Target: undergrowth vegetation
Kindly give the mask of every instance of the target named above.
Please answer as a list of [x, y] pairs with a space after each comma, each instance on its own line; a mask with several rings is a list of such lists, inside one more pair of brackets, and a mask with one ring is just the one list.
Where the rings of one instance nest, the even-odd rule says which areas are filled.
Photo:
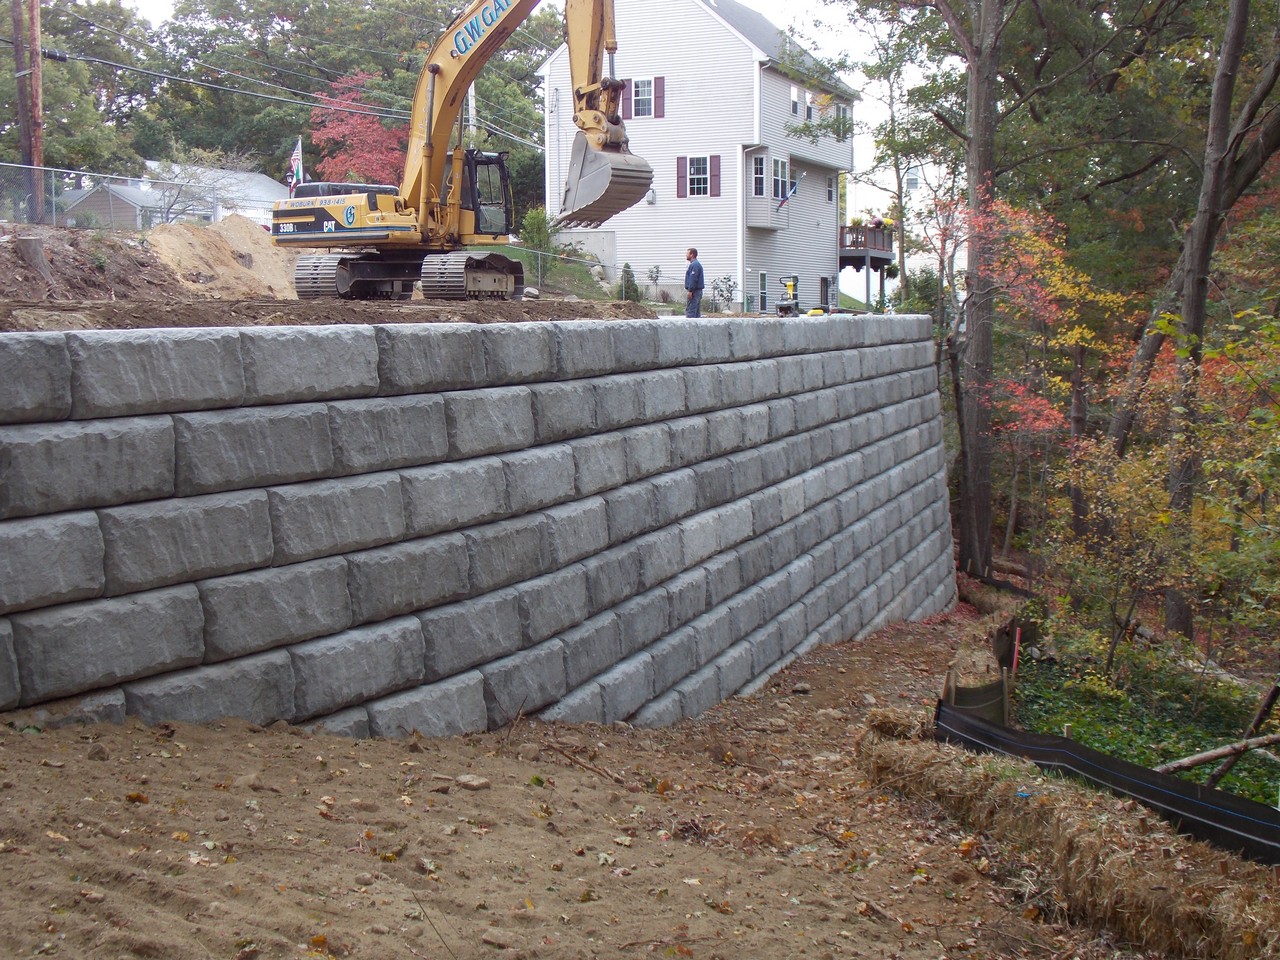
[[[1110, 672], [1105, 669], [1110, 643], [1108, 635], [1070, 624], [1054, 623], [1051, 643], [1038, 660], [1024, 660], [1019, 666], [1014, 697], [1014, 714], [1018, 725], [1031, 731], [1061, 735], [1069, 724], [1072, 738], [1085, 745], [1143, 766], [1154, 767], [1239, 740], [1250, 723], [1257, 705], [1258, 691], [1223, 676], [1204, 664], [1192, 648], [1170, 641], [1149, 644], [1138, 639], [1118, 646]], [[1219, 788], [1275, 806], [1280, 788], [1280, 763], [1253, 751], [1245, 755], [1218, 784]], [[1203, 784], [1219, 764], [1209, 763], [1178, 774], [1189, 780]], [[1276, 732], [1277, 724], [1274, 719], [1263, 726], [1262, 733]]]

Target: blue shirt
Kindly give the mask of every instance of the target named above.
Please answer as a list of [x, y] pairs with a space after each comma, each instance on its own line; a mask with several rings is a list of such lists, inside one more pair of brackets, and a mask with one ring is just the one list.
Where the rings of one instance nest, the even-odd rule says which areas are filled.
[[699, 291], [704, 289], [704, 280], [703, 267], [696, 258], [689, 262], [686, 272], [685, 283], [686, 290], [693, 291]]

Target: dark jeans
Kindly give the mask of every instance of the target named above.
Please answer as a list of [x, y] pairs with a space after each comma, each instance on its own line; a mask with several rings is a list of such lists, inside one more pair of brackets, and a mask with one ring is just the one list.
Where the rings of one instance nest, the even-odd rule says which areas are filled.
[[687, 296], [685, 308], [685, 316], [688, 318], [697, 318], [701, 316], [700, 309], [700, 304], [702, 296], [702, 290], [697, 290], [692, 292], [692, 296]]

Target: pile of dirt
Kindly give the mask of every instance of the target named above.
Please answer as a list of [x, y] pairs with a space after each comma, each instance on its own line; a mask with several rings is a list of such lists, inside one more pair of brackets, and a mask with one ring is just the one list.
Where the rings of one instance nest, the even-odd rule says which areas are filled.
[[[614, 319], [653, 317], [652, 312], [634, 303], [548, 297], [518, 301], [413, 301], [405, 303], [342, 301], [298, 301], [291, 290], [295, 253], [275, 247], [265, 229], [242, 216], [232, 216], [214, 225], [167, 224], [142, 234], [23, 225], [0, 237], [0, 331], [27, 331], [350, 323], [513, 322], [536, 320]], [[19, 251], [19, 237], [40, 241], [42, 266]]]

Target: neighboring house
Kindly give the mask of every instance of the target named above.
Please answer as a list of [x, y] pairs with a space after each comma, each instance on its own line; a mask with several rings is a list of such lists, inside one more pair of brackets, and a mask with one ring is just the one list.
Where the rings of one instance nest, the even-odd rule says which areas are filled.
[[59, 199], [57, 221], [60, 225], [140, 230], [162, 223], [181, 221], [217, 222], [234, 213], [269, 227], [274, 200], [289, 198], [288, 187], [263, 174], [175, 164], [161, 161], [146, 161], [149, 177], [115, 180], [84, 189], [66, 191]]
[[[650, 270], [660, 270], [659, 286], [681, 302], [686, 247], [697, 247], [709, 289], [715, 278], [732, 277], [737, 305], [768, 311], [785, 291], [780, 280], [798, 274], [801, 307], [838, 304], [840, 176], [852, 166], [852, 136], [823, 133], [816, 142], [790, 134], [786, 128], [811, 120], [838, 118], [848, 131], [855, 93], [842, 82], [801, 81], [787, 65], [804, 62], [808, 56], [763, 16], [733, 0], [670, 0], [661, 5], [662, 29], [654, 29], [654, 5], [640, 0], [616, 0], [617, 76], [628, 83], [622, 109], [632, 150], [654, 168], [653, 188], [647, 198], [595, 230], [563, 230], [559, 236], [598, 256], [613, 277], [628, 263], [641, 287], [650, 286]], [[574, 134], [567, 50], [563, 45], [543, 65], [545, 99], [546, 187], [549, 217], [558, 215]]]

